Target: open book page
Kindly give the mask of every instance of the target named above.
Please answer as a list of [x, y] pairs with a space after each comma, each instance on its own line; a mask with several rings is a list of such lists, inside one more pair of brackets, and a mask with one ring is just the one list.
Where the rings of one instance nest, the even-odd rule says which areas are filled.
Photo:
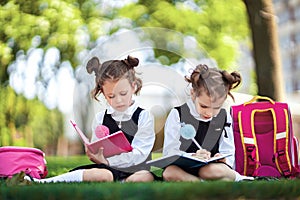
[[80, 137], [84, 144], [86, 144], [86, 145], [90, 143], [88, 138], [86, 136], [77, 125], [74, 121], [70, 120], [70, 122]]
[[190, 153], [182, 153], [184, 154], [180, 154], [162, 157], [157, 159], [148, 161], [147, 164], [151, 166], [159, 167], [160, 168], [164, 168], [170, 165], [176, 165], [180, 167], [189, 168], [191, 168], [203, 166], [211, 162], [213, 162], [222, 159], [231, 155], [233, 154], [225, 154], [219, 157], [214, 157], [210, 159], [206, 160], [203, 160], [195, 157]]
[[111, 156], [132, 151], [133, 148], [122, 131], [118, 131], [118, 132], [111, 134], [96, 141], [86, 146], [93, 152], [93, 153], [98, 152], [99, 148], [103, 147], [103, 153], [105, 157], [111, 157]]
[[199, 161], [207, 163], [215, 161], [220, 160], [227, 157], [232, 155], [231, 153], [229, 154], [222, 154], [221, 156], [215, 157], [211, 157], [210, 159], [204, 160], [206, 159], [201, 159], [194, 156], [192, 155], [195, 153], [185, 153], [181, 155], [184, 157], [185, 157], [196, 160], [197, 161]]
[[97, 153], [99, 150], [99, 148], [103, 148], [103, 153], [105, 157], [109, 157], [123, 153], [129, 152], [133, 150], [131, 145], [122, 131], [119, 131], [104, 137], [94, 142], [89, 142], [89, 140], [76, 124], [75, 122], [71, 121], [72, 124], [78, 134], [82, 140], [83, 142], [92, 153]]

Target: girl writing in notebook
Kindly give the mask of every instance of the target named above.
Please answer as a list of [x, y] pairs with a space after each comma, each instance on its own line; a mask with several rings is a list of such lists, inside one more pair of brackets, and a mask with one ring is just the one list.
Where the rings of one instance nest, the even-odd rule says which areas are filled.
[[[233, 97], [230, 91], [238, 86], [241, 81], [241, 75], [237, 72], [230, 73], [213, 68], [209, 68], [205, 65], [198, 65], [193, 71], [190, 77], [185, 76], [185, 80], [192, 85], [190, 92], [191, 98], [183, 105], [172, 109], [168, 116], [165, 125], [163, 155], [166, 156], [185, 152], [192, 153], [197, 157], [201, 159], [207, 159], [224, 154], [232, 153], [232, 156], [223, 159], [217, 162], [210, 163], [204, 166], [192, 168], [181, 168], [175, 165], [170, 165], [165, 168], [163, 172], [163, 178], [167, 181], [188, 181], [211, 180], [226, 180], [239, 181], [243, 179], [253, 179], [249, 177], [242, 176], [233, 170], [234, 162], [234, 155], [235, 149], [230, 114], [225, 111], [225, 122], [220, 129], [222, 133], [217, 137], [209, 150], [204, 148], [198, 149], [197, 143], [202, 145], [207, 134], [210, 124], [213, 118], [220, 119], [221, 108], [228, 95]], [[195, 142], [183, 138], [180, 133], [182, 127], [184, 123], [193, 125], [196, 131]]]
[[50, 178], [35, 181], [42, 182], [72, 182], [91, 181], [106, 182], [115, 181], [138, 182], [146, 182], [155, 180], [153, 174], [149, 171], [149, 167], [146, 167], [145, 162], [150, 159], [151, 150], [154, 144], [155, 137], [154, 126], [154, 120], [151, 114], [147, 111], [139, 107], [133, 99], [133, 95], [137, 95], [143, 85], [141, 79], [137, 77], [134, 69], [139, 63], [139, 59], [129, 56], [123, 60], [110, 60], [101, 64], [97, 57], [93, 57], [87, 64], [86, 68], [89, 73], [95, 73], [95, 87], [92, 93], [93, 98], [97, 100], [98, 95], [103, 94], [108, 104], [108, 108], [96, 114], [92, 128], [93, 132], [92, 141], [97, 139], [95, 128], [99, 125], [104, 125], [108, 127], [110, 133], [114, 133], [120, 130], [124, 132], [133, 149], [131, 152], [123, 153], [107, 158], [103, 156], [103, 149], [100, 148], [97, 153], [93, 153], [86, 147], [86, 154], [94, 164], [78, 167], [65, 174]]

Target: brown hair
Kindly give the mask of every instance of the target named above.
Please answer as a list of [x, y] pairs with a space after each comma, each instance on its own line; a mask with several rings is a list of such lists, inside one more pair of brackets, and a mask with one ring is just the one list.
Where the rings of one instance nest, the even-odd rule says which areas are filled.
[[130, 84], [134, 84], [133, 83], [136, 85], [136, 89], [135, 94], [138, 94], [142, 87], [142, 81], [141, 79], [136, 77], [134, 67], [138, 66], [139, 60], [136, 58], [132, 57], [128, 55], [127, 59], [121, 60], [111, 60], [107, 61], [102, 64], [100, 62], [98, 58], [96, 57], [91, 58], [88, 62], [86, 66], [87, 72], [91, 74], [93, 71], [95, 74], [95, 83], [96, 83], [95, 87], [92, 91], [91, 93], [94, 99], [98, 101], [97, 96], [103, 92], [103, 86], [104, 82], [108, 80], [113, 81], [117, 81], [123, 78], [129, 79], [128, 80]]
[[206, 92], [207, 95], [214, 99], [219, 98], [226, 97], [227, 95], [231, 96], [234, 101], [234, 98], [230, 91], [238, 86], [241, 82], [241, 75], [237, 72], [235, 71], [231, 73], [229, 73], [226, 71], [219, 70], [215, 68], [210, 68], [206, 65], [204, 64], [200, 64], [195, 68], [190, 76], [190, 77], [185, 76], [185, 80], [193, 85], [192, 86], [192, 87], [197, 97], [198, 96], [203, 92]]

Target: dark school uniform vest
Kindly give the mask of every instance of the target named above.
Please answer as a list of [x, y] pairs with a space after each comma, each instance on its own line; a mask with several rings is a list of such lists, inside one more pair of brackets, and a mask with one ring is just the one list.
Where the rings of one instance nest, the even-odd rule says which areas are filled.
[[[230, 124], [226, 122], [227, 115], [225, 109], [221, 109], [217, 116], [213, 117], [211, 121], [206, 122], [195, 119], [190, 113], [189, 106], [185, 102], [185, 104], [174, 108], [179, 112], [180, 120], [186, 124], [191, 124], [195, 128], [196, 132], [195, 140], [201, 145], [201, 147], [211, 152], [211, 156], [212, 156], [219, 152], [219, 141], [225, 126], [230, 126]], [[185, 139], [180, 136], [180, 140], [181, 144], [179, 149], [186, 152], [193, 153], [200, 149], [190, 140]], [[227, 137], [227, 133], [225, 131], [225, 137]]]
[[120, 129], [116, 121], [112, 118], [111, 114], [107, 114], [107, 110], [106, 110], [103, 118], [103, 122], [102, 124], [108, 127], [111, 134], [116, 132], [122, 130], [130, 144], [131, 144], [134, 137], [138, 129], [138, 122], [139, 116], [141, 112], [143, 109], [139, 107], [138, 107], [133, 114], [130, 120], [121, 122], [121, 127]]
[[[130, 144], [131, 144], [138, 129], [138, 122], [139, 116], [141, 112], [143, 109], [139, 107], [138, 107], [133, 114], [130, 120], [121, 122], [121, 128], [119, 128], [118, 123], [112, 118], [111, 114], [107, 114], [107, 109], [105, 112], [102, 124], [108, 127], [111, 134], [121, 130], [125, 135]], [[149, 170], [149, 168], [145, 163], [149, 160], [151, 159], [151, 153], [150, 153], [147, 158], [144, 162], [132, 167], [127, 168], [126, 170], [135, 172], [135, 171], [144, 169]], [[121, 169], [124, 170], [124, 168]]]

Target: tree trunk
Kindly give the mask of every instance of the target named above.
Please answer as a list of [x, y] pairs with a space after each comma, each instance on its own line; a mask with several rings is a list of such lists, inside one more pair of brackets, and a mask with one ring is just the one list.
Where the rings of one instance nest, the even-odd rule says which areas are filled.
[[282, 72], [281, 67], [281, 62], [278, 41], [277, 31], [277, 27], [275, 19], [276, 17], [274, 13], [273, 8], [272, 0], [243, 0], [246, 6], [249, 19], [250, 26], [252, 33], [253, 49], [257, 79], [258, 95], [267, 96], [275, 100], [280, 101], [284, 101], [284, 85]]

